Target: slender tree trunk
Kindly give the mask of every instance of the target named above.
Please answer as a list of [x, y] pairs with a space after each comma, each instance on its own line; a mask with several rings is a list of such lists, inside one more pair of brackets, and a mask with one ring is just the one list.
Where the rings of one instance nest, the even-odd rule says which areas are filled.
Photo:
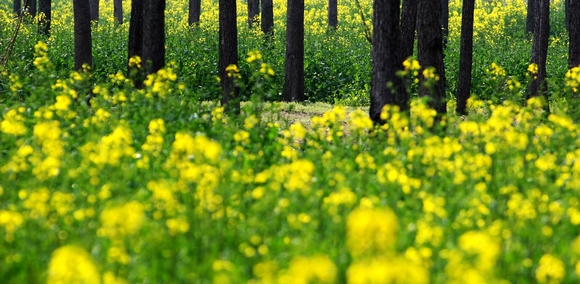
[[262, 0], [261, 3], [262, 12], [261, 23], [261, 28], [263, 33], [269, 37], [273, 37], [274, 31], [273, 9], [273, 0]]
[[51, 22], [51, 0], [39, 0], [39, 12], [40, 16], [39, 21], [39, 33], [45, 36], [49, 36], [50, 32]]
[[338, 17], [337, 0], [328, 0], [328, 26], [331, 28], [336, 28], [338, 23]]
[[90, 20], [93, 21], [98, 21], [99, 19], [99, 0], [90, 0]]
[[396, 75], [396, 71], [400, 68], [400, 62], [398, 54], [399, 32], [399, 12], [400, 0], [374, 0], [373, 9], [373, 27], [372, 50], [372, 71], [371, 96], [371, 103], [369, 111], [370, 118], [375, 122], [380, 123], [385, 123], [380, 117], [382, 109], [386, 104], [395, 105], [401, 105], [401, 99], [396, 97], [396, 86], [401, 83], [399, 79]]
[[440, 21], [442, 30], [443, 42], [443, 48], [445, 49], [447, 44], [447, 40], [449, 32], [449, 0], [441, 0], [441, 16]]
[[305, 101], [304, 88], [304, 0], [288, 0], [286, 40], [285, 73], [284, 98], [285, 101]]
[[201, 0], [189, 0], [189, 7], [188, 22], [189, 26], [191, 26], [200, 21], [201, 9]]
[[418, 59], [423, 69], [430, 67], [434, 67], [435, 71], [439, 78], [435, 85], [430, 88], [424, 85], [426, 79], [421, 75], [421, 81], [420, 96], [431, 96], [430, 105], [440, 115], [446, 113], [445, 74], [443, 56], [443, 37], [440, 23], [441, 15], [441, 1], [424, 0], [420, 0], [418, 7], [417, 38], [418, 36]]
[[[142, 59], [143, 57], [143, 0], [131, 0], [131, 13], [129, 27], [128, 52], [128, 60], [136, 56]], [[143, 79], [141, 76], [141, 71], [135, 67], [128, 64], [128, 74], [132, 77], [134, 86], [139, 89], [143, 88]]]
[[569, 68], [580, 66], [580, 0], [569, 0], [569, 19], [570, 23], [569, 30], [569, 59], [568, 64]]
[[92, 39], [91, 34], [90, 11], [90, 7], [89, 0], [73, 0], [74, 28], [74, 69], [78, 71], [82, 70], [83, 65], [92, 66]]
[[259, 15], [260, 11], [260, 5], [259, 0], [247, 0], [248, 16], [248, 28], [249, 26], [250, 30], [257, 21], [257, 16]]
[[24, 10], [28, 12], [27, 13], [33, 17], [35, 17], [37, 12], [37, 0], [23, 0], [24, 2]]
[[219, 60], [218, 64], [219, 72], [223, 94], [222, 93], [221, 105], [225, 107], [227, 112], [239, 113], [240, 109], [239, 93], [239, 89], [236, 84], [234, 76], [228, 76], [228, 71], [225, 70], [231, 65], [238, 66], [238, 52], [237, 48], [238, 44], [236, 16], [236, 0], [219, 0]]
[[471, 93], [472, 68], [473, 56], [473, 33], [475, 0], [463, 0], [461, 31], [460, 56], [460, 63], [458, 84], [456, 96], [457, 103], [456, 110], [457, 114], [462, 115], [466, 115], [467, 113], [466, 109], [467, 103]]
[[22, 4], [21, 0], [14, 0], [13, 5], [13, 13], [18, 14], [16, 15], [21, 15], [22, 11]]
[[[401, 20], [399, 28], [400, 32], [399, 49], [399, 68], [401, 68], [403, 62], [414, 54], [414, 45], [416, 28], [418, 0], [404, 0], [402, 5]], [[401, 81], [397, 87], [397, 98], [399, 98], [399, 105], [402, 110], [408, 110], [409, 104], [408, 105], [409, 95], [407, 92], [407, 88], [406, 83], [401, 80]]]
[[418, 0], [404, 0], [402, 7], [402, 13], [400, 27], [400, 39], [401, 63], [409, 57], [413, 55], [414, 51], [414, 45], [416, 28]]
[[531, 63], [537, 64], [538, 69], [536, 74], [531, 74], [533, 79], [530, 92], [528, 92], [528, 99], [534, 96], [543, 96], [545, 100], [545, 106], [547, 111], [549, 111], [546, 76], [546, 68], [547, 56], [549, 41], [549, 33], [550, 27], [549, 23], [550, 15], [549, 8], [550, 4], [550, 0], [536, 0], [535, 8], [536, 12], [535, 17], [533, 47], [532, 52]]
[[116, 20], [118, 24], [123, 24], [123, 15], [122, 0], [114, 0], [114, 17]]
[[569, 8], [570, 2], [569, 0], [565, 0], [564, 2], [565, 12], [565, 20], [566, 30], [569, 31], [570, 23], [570, 10]]
[[535, 1], [537, 0], [528, 0], [527, 4], [527, 8], [526, 27], [526, 34], [529, 34], [534, 32], [535, 14]]
[[146, 74], [155, 73], [165, 66], [165, 19], [164, 15], [165, 11], [165, 0], [143, 0], [143, 61], [145, 65], [145, 70]]

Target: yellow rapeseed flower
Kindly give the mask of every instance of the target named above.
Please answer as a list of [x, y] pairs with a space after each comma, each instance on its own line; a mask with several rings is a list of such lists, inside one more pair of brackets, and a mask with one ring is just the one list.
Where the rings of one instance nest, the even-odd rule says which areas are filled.
[[48, 266], [47, 277], [47, 284], [75, 283], [94, 284], [101, 284], [101, 278], [96, 264], [88, 252], [80, 247], [72, 245], [67, 245], [57, 249], [53, 252]]

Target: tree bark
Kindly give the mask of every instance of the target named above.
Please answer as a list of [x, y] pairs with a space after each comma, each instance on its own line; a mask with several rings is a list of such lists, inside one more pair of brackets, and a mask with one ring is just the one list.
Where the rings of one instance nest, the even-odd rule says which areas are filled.
[[443, 37], [440, 23], [441, 15], [441, 1], [424, 0], [420, 0], [418, 6], [418, 19], [417, 26], [418, 48], [418, 59], [423, 71], [428, 67], [434, 67], [439, 79], [433, 87], [431, 88], [425, 86], [425, 80], [424, 76], [420, 75], [421, 81], [420, 96], [427, 96], [431, 98], [429, 102], [430, 106], [437, 111], [438, 115], [446, 113], [445, 74], [443, 56]]
[[239, 93], [239, 89], [236, 85], [235, 78], [228, 76], [228, 71], [225, 70], [231, 65], [238, 66], [238, 41], [237, 34], [236, 11], [236, 0], [219, 0], [219, 58], [218, 63], [219, 73], [223, 94], [222, 93], [221, 105], [224, 106], [227, 112], [239, 113], [240, 107], [240, 102], [238, 97]]
[[261, 26], [262, 32], [270, 38], [273, 37], [274, 31], [273, 9], [273, 0], [262, 0], [261, 3], [262, 13], [261, 22]]
[[449, 0], [441, 0], [441, 14], [440, 21], [442, 30], [443, 42], [443, 46], [444, 50], [446, 48], [449, 29]]
[[460, 115], [466, 115], [467, 100], [468, 100], [470, 96], [472, 75], [473, 49], [473, 33], [475, 0], [463, 0], [462, 14], [460, 52], [460, 62], [458, 83], [456, 97], [456, 112]]
[[402, 8], [400, 28], [400, 46], [401, 56], [400, 61], [402, 62], [414, 54], [414, 45], [416, 28], [417, 16], [417, 10], [418, 0], [404, 0], [403, 3]]
[[534, 32], [535, 14], [535, 0], [528, 0], [527, 4], [527, 8], [526, 27], [526, 34], [529, 34]]
[[304, 0], [288, 0], [286, 40], [285, 71], [284, 100], [287, 101], [305, 101], [304, 86]]
[[90, 20], [93, 21], [98, 21], [99, 19], [99, 0], [90, 0]]
[[570, 10], [569, 8], [570, 2], [569, 0], [565, 0], [564, 2], [565, 14], [565, 22], [566, 30], [569, 31], [570, 23]]
[[257, 16], [259, 15], [260, 11], [260, 5], [259, 0], [247, 0], [248, 16], [248, 28], [249, 26], [250, 30], [257, 21]]
[[13, 13], [18, 14], [16, 15], [20, 16], [22, 12], [22, 4], [21, 0], [14, 0], [13, 5]]
[[143, 61], [146, 74], [155, 73], [165, 66], [165, 21], [164, 14], [166, 5], [165, 0], [143, 0]]
[[189, 26], [191, 26], [200, 21], [201, 9], [201, 0], [189, 0], [189, 7], [188, 22]]
[[[137, 56], [143, 60], [143, 0], [131, 0], [131, 13], [129, 27], [128, 52], [128, 59], [127, 64], [130, 58]], [[143, 83], [140, 70], [128, 64], [128, 74], [132, 77], [134, 86], [139, 89], [143, 88]]]
[[386, 104], [394, 105], [402, 103], [396, 96], [396, 86], [401, 83], [396, 75], [396, 71], [400, 68], [400, 62], [398, 54], [399, 32], [399, 0], [374, 0], [373, 9], [372, 67], [371, 100], [369, 115], [374, 122], [381, 123], [385, 122], [379, 117], [383, 108]]
[[37, 0], [24, 0], [24, 9], [27, 13], [33, 17], [35, 17], [37, 12]]
[[39, 21], [39, 33], [45, 36], [49, 36], [50, 32], [51, 22], [51, 0], [39, 0], [39, 12], [40, 16]]
[[114, 17], [116, 20], [118, 24], [123, 24], [123, 15], [122, 0], [114, 0]]
[[331, 28], [336, 28], [338, 23], [338, 15], [337, 4], [337, 0], [328, 0], [328, 26]]
[[535, 7], [536, 12], [535, 16], [534, 33], [531, 62], [537, 64], [538, 68], [537, 74], [532, 74], [533, 78], [530, 91], [527, 97], [528, 99], [534, 96], [543, 96], [545, 100], [545, 106], [547, 111], [549, 111], [548, 104], [546, 75], [546, 68], [547, 56], [549, 41], [549, 36], [550, 24], [549, 26], [550, 13], [549, 8], [550, 4], [550, 0], [536, 0]]
[[89, 0], [73, 0], [74, 33], [74, 69], [78, 71], [82, 70], [83, 65], [92, 66], [92, 39], [91, 34], [90, 11], [90, 5]]
[[568, 67], [572, 68], [580, 66], [580, 0], [569, 0], [569, 19], [570, 23], [569, 30], [569, 54]]

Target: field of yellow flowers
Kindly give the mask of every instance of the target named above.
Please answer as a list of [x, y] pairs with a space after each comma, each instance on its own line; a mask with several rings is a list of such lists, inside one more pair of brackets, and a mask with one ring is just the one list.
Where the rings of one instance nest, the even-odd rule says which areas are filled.
[[[0, 74], [0, 283], [539, 283], [578, 283], [580, 275], [580, 126], [571, 116], [578, 107], [571, 99], [580, 84], [580, 68], [554, 75], [553, 114], [544, 114], [541, 100], [532, 99], [523, 106], [518, 99], [525, 90], [526, 77], [507, 75], [525, 71], [501, 64], [487, 64], [480, 78], [494, 99], [471, 99], [467, 118], [450, 114], [436, 125], [434, 112], [421, 100], [413, 100], [409, 114], [392, 107], [384, 108], [382, 117], [389, 123], [375, 127], [362, 109], [347, 112], [345, 107], [337, 106], [303, 124], [284, 119], [279, 113], [287, 108], [282, 104], [261, 102], [269, 95], [275, 94], [280, 62], [270, 62], [273, 53], [250, 50], [242, 52], [241, 77], [250, 95], [239, 116], [226, 115], [216, 102], [206, 100], [203, 79], [190, 72], [195, 69], [210, 70], [203, 60], [183, 63], [177, 60], [145, 80], [144, 90], [136, 90], [124, 70], [124, 62], [106, 62], [102, 52], [124, 45], [108, 37], [127, 25], [115, 26], [109, 16], [103, 17], [94, 35], [107, 38], [109, 46], [96, 45], [94, 74], [71, 72], [70, 58], [64, 57], [67, 36], [62, 20], [71, 15], [64, 2], [56, 1], [54, 34], [47, 40], [38, 40], [29, 25], [16, 45], [14, 63]], [[486, 6], [477, 12], [499, 17], [480, 17], [476, 31], [509, 34], [512, 28], [493, 24], [524, 13], [520, 3], [507, 1], [509, 5]], [[12, 21], [3, 9], [2, 40], [6, 39]], [[174, 9], [167, 10], [168, 21], [181, 22]], [[208, 22], [216, 7], [204, 6]], [[345, 25], [357, 26], [355, 11]], [[90, 106], [85, 102], [88, 91], [94, 93]], [[323, 25], [319, 34], [308, 35], [313, 39], [327, 33]], [[419, 63], [409, 61], [409, 75]], [[312, 12], [323, 20], [323, 8]], [[209, 24], [200, 24], [199, 29], [211, 29]], [[167, 57], [173, 56], [170, 39]], [[364, 95], [360, 89], [350, 99]], [[454, 0], [452, 12], [460, 6]], [[215, 81], [212, 71], [205, 75]]]

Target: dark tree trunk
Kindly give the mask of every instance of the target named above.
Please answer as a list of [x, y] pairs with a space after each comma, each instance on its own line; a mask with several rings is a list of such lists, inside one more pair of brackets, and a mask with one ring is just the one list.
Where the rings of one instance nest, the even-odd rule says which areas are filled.
[[90, 20], [93, 21], [98, 21], [99, 19], [99, 0], [90, 0]]
[[[143, 0], [131, 0], [131, 13], [129, 27], [128, 52], [128, 59], [137, 56], [142, 59], [143, 57]], [[132, 75], [133, 82], [135, 87], [141, 89], [143, 86], [142, 78], [138, 69], [132, 69], [135, 67], [128, 65], [128, 74]]]
[[401, 58], [400, 57], [401, 63], [409, 57], [413, 55], [414, 51], [414, 46], [415, 36], [417, 17], [417, 8], [418, 0], [404, 0], [402, 7], [402, 13], [400, 27], [400, 46]]
[[371, 96], [371, 103], [369, 111], [370, 118], [375, 122], [380, 123], [384, 123], [380, 117], [381, 111], [386, 104], [394, 105], [402, 103], [396, 96], [396, 86], [400, 83], [396, 74], [400, 65], [398, 53], [399, 33], [399, 0], [374, 0], [373, 9], [373, 27], [372, 50], [372, 71]]
[[123, 15], [122, 0], [114, 0], [114, 17], [116, 20], [118, 24], [123, 24]]
[[535, 14], [535, 0], [528, 0], [527, 4], [527, 8], [526, 27], [526, 34], [529, 34], [534, 32]]
[[89, 0], [73, 0], [74, 28], [74, 69], [78, 71], [82, 70], [83, 65], [92, 66], [92, 39], [91, 34], [90, 11], [90, 7]]
[[569, 34], [569, 59], [568, 64], [569, 68], [580, 66], [580, 0], [569, 0], [569, 19], [570, 23]]
[[449, 28], [449, 0], [441, 0], [441, 13], [440, 22], [442, 30], [443, 42], [443, 47], [445, 50], [447, 43], [448, 34]]
[[[402, 5], [401, 20], [399, 27], [400, 31], [399, 50], [399, 68], [401, 67], [403, 62], [414, 54], [414, 45], [416, 28], [418, 0], [404, 0]], [[399, 103], [401, 110], [408, 110], [408, 106], [409, 96], [405, 82], [401, 81], [397, 89], [397, 97], [401, 103]]]
[[37, 12], [37, 0], [24, 0], [24, 10], [28, 12], [27, 13], [33, 17], [35, 17]]
[[261, 28], [263, 33], [269, 37], [273, 37], [274, 30], [273, 9], [273, 0], [262, 0], [261, 3], [262, 12], [261, 23]]
[[201, 9], [201, 0], [189, 0], [189, 5], [188, 24], [191, 26], [200, 21]]
[[218, 62], [219, 73], [223, 94], [222, 93], [221, 105], [225, 107], [227, 112], [239, 113], [240, 107], [240, 102], [238, 97], [239, 93], [239, 89], [236, 84], [235, 78], [228, 76], [228, 71], [225, 70], [231, 65], [238, 66], [238, 41], [237, 34], [236, 11], [236, 0], [219, 0], [219, 64]]
[[417, 26], [418, 48], [418, 59], [423, 69], [430, 67], [434, 67], [439, 79], [434, 86], [430, 88], [425, 86], [425, 78], [421, 75], [421, 81], [420, 96], [431, 96], [430, 105], [440, 115], [446, 113], [445, 74], [443, 56], [443, 37], [440, 23], [441, 15], [441, 1], [424, 0], [420, 0], [418, 6], [418, 19]]
[[304, 88], [304, 0], [288, 0], [286, 40], [285, 71], [284, 100], [287, 101], [305, 101]]
[[165, 0], [143, 0], [143, 61], [146, 74], [150, 74], [156, 72], [165, 66], [165, 21], [164, 14], [166, 5]]
[[45, 36], [49, 36], [50, 32], [51, 22], [51, 0], [39, 0], [39, 12], [40, 16], [39, 21], [39, 33]]
[[570, 23], [570, 2], [569, 0], [565, 0], [564, 2], [565, 10], [565, 24], [567, 31], [569, 31]]
[[259, 15], [260, 11], [260, 5], [259, 0], [247, 0], [248, 16], [248, 28], [249, 26], [250, 30], [257, 21], [257, 16]]
[[547, 111], [549, 111], [548, 104], [546, 75], [546, 69], [547, 55], [549, 40], [549, 32], [550, 28], [549, 24], [550, 14], [549, 10], [550, 0], [536, 0], [535, 8], [536, 12], [535, 17], [533, 47], [532, 52], [531, 63], [537, 64], [538, 68], [537, 74], [532, 74], [533, 78], [530, 92], [528, 92], [528, 98], [535, 96], [543, 96], [545, 100], [545, 106]]
[[328, 0], [328, 26], [332, 28], [336, 28], [338, 23], [338, 15], [337, 4], [337, 0]]
[[460, 115], [467, 115], [466, 111], [467, 101], [470, 97], [472, 73], [473, 51], [473, 33], [475, 0], [463, 0], [461, 31], [460, 56], [459, 76], [456, 97], [456, 112]]
[[21, 0], [14, 0], [13, 5], [13, 13], [18, 14], [16, 15], [21, 15], [22, 11], [22, 4]]

